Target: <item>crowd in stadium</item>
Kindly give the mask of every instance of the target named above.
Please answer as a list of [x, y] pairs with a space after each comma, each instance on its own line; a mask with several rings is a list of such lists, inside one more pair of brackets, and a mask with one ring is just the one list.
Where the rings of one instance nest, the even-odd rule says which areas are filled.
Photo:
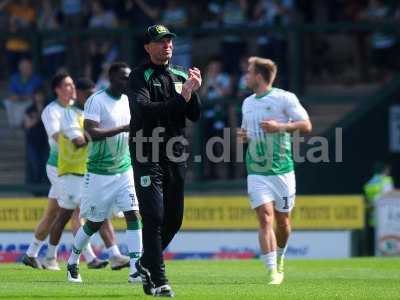
[[[374, 21], [399, 19], [400, 13], [397, 1], [373, 0], [357, 0], [347, 1], [339, 0], [323, 2], [319, 1], [287, 0], [230, 0], [188, 1], [177, 0], [167, 1], [162, 0], [94, 1], [77, 0], [43, 1], [24, 0], [12, 1], [5, 0], [0, 2], [0, 24], [11, 33], [27, 30], [69, 30], [89, 28], [109, 28], [128, 27], [140, 30], [152, 24], [163, 23], [179, 31], [192, 26], [206, 28], [267, 25], [274, 26], [287, 25], [301, 20], [307, 23], [324, 23], [340, 21], [358, 21], [367, 20]], [[84, 66], [95, 81], [101, 76], [103, 63], [112, 61], [119, 56], [118, 47], [112, 40], [107, 42], [92, 42], [88, 45], [87, 62]], [[58, 35], [50, 39], [46, 39], [43, 48], [43, 60], [45, 64], [42, 70], [44, 76], [50, 76], [58, 68], [66, 64], [71, 50], [65, 37]], [[31, 54], [33, 46], [27, 38], [8, 37], [4, 45], [9, 71], [16, 72], [19, 58]], [[231, 64], [239, 57], [246, 54], [250, 46], [239, 36], [230, 35], [223, 38], [221, 48], [229, 47], [230, 51], [224, 57], [224, 68], [229, 72], [239, 71], [239, 64]], [[285, 38], [278, 33], [258, 37], [256, 43], [260, 53], [276, 56], [287, 49]], [[186, 38], [178, 41], [176, 59], [181, 64], [190, 66], [191, 62], [192, 41]], [[371, 40], [373, 48], [393, 48], [394, 37], [379, 37]], [[315, 51], [323, 55], [328, 45], [322, 39]], [[281, 64], [284, 59], [276, 57]], [[145, 53], [139, 53], [143, 59]]]
[[[241, 28], [246, 25], [250, 30], [256, 26], [283, 26], [298, 22], [317, 24], [344, 21], [368, 21], [372, 22], [389, 21], [400, 22], [400, 6], [397, 1], [373, 0], [330, 1], [286, 0], [211, 0], [207, 1], [159, 0], [96, 1], [74, 0], [45, 1], [26, 0], [4, 1], [0, 2], [0, 25], [12, 35], [3, 35], [2, 49], [6, 54], [2, 59], [7, 68], [0, 73], [3, 82], [8, 82], [8, 89], [2, 100], [7, 111], [10, 127], [26, 129], [28, 156], [38, 163], [29, 177], [31, 182], [42, 182], [45, 177], [42, 166], [47, 156], [46, 134], [39, 118], [46, 101], [50, 100], [47, 81], [59, 68], [67, 68], [72, 74], [91, 78], [99, 89], [107, 85], [107, 69], [110, 63], [124, 58], [122, 47], [123, 40], [92, 37], [86, 40], [70, 39], [64, 35], [51, 35], [42, 40], [40, 68], [35, 68], [32, 54], [35, 48], [28, 36], [12, 34], [22, 32], [57, 30], [68, 30], [131, 28], [140, 32], [151, 24], [162, 23], [179, 32], [184, 32], [188, 27], [205, 28]], [[244, 84], [244, 74], [247, 68], [246, 58], [249, 54], [272, 58], [277, 63], [280, 70], [279, 85], [285, 88], [289, 87], [288, 76], [289, 68], [287, 59], [291, 43], [288, 36], [277, 31], [257, 35], [251, 42], [242, 35], [228, 34], [219, 37], [219, 49], [198, 61], [195, 54], [201, 50], [194, 37], [183, 35], [175, 40], [173, 63], [187, 67], [195, 64], [203, 68], [204, 83], [200, 93], [203, 99], [208, 99], [209, 105], [205, 105], [203, 117], [206, 136], [221, 135], [223, 128], [229, 126], [224, 104], [216, 100], [226, 97], [242, 98], [248, 94]], [[341, 45], [341, 39], [330, 39], [320, 34], [314, 33], [307, 37], [312, 57], [319, 57], [318, 61], [311, 58], [307, 67], [317, 81], [331, 81], [335, 76], [348, 81], [367, 80], [390, 77], [394, 68], [398, 68], [398, 63], [393, 58], [393, 54], [398, 48], [398, 37], [390, 32], [373, 31], [355, 34], [351, 41], [350, 51], [345, 45], [346, 58], [337, 65], [335, 44]], [[139, 37], [134, 57], [137, 64], [146, 57]], [[211, 164], [206, 171], [206, 177], [216, 178], [215, 168]], [[348, 64], [347, 58], [357, 66], [346, 69], [340, 69]], [[43, 158], [32, 153], [43, 153]], [[373, 66], [366, 70], [366, 65]], [[355, 68], [357, 75], [352, 74]]]

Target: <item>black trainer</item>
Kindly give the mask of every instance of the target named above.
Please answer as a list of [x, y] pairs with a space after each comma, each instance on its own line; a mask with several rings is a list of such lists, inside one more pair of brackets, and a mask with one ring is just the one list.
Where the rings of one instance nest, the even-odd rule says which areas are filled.
[[158, 287], [154, 289], [154, 296], [157, 297], [175, 297], [175, 295], [170, 286], [171, 285], [166, 284]]
[[144, 293], [148, 295], [154, 295], [154, 287], [155, 287], [151, 279], [150, 273], [149, 270], [142, 266], [139, 258], [139, 260], [136, 261], [135, 265], [138, 272], [140, 276], [142, 281], [143, 289]]
[[79, 273], [79, 268], [77, 264], [73, 264], [69, 265], [68, 263], [67, 268], [67, 278], [69, 282], [76, 283], [81, 283], [82, 281], [81, 277]]
[[22, 258], [22, 262], [23, 264], [31, 267], [35, 269], [43, 269], [42, 265], [41, 264], [37, 258], [28, 256], [29, 255], [25, 254], [24, 255]]

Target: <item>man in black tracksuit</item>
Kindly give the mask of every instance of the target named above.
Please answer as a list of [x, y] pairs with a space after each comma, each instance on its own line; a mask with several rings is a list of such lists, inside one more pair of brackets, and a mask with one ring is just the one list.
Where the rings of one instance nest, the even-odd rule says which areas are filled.
[[170, 65], [173, 47], [172, 39], [175, 35], [162, 25], [155, 25], [148, 28], [144, 47], [150, 58], [149, 62], [142, 65], [132, 71], [129, 81], [129, 98], [131, 114], [130, 141], [131, 157], [134, 171], [135, 183], [143, 224], [143, 256], [137, 264], [137, 268], [142, 278], [143, 287], [146, 294], [161, 296], [174, 297], [173, 293], [165, 275], [165, 267], [163, 259], [163, 252], [180, 228], [182, 223], [184, 207], [184, 182], [186, 167], [185, 141], [183, 137], [186, 120], [197, 121], [200, 116], [200, 100], [196, 92], [201, 84], [201, 72], [196, 68], [185, 70], [181, 67]]

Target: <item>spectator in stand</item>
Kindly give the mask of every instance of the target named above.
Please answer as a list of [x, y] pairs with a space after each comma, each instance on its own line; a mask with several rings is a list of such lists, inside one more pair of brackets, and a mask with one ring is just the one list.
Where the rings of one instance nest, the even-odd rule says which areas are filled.
[[[203, 83], [200, 92], [201, 98], [205, 100], [203, 104], [205, 108], [203, 114], [205, 146], [208, 140], [213, 137], [223, 135], [223, 130], [226, 126], [226, 120], [227, 116], [225, 110], [224, 104], [221, 98], [227, 97], [232, 95], [232, 88], [233, 82], [231, 76], [227, 73], [223, 71], [223, 64], [220, 58], [215, 57], [211, 59], [206, 69], [206, 73], [203, 79]], [[216, 163], [206, 160], [205, 163], [205, 176], [210, 179], [214, 179], [220, 177], [217, 173], [218, 167]], [[222, 150], [220, 144], [216, 144], [213, 150], [215, 155], [220, 156]]]
[[258, 24], [265, 25], [287, 25], [291, 23], [293, 15], [294, 9], [294, 0], [258, 0], [254, 8], [254, 13], [257, 20]]
[[133, 28], [139, 27], [142, 28], [146, 28], [151, 25], [159, 22], [159, 18], [162, 4], [165, 2], [161, 0], [120, 0], [117, 4], [117, 9], [118, 17], [121, 21], [121, 23]]
[[231, 95], [232, 87], [231, 76], [227, 73], [223, 71], [223, 65], [221, 60], [219, 57], [215, 57], [210, 60], [208, 65], [206, 68], [206, 72], [200, 92], [203, 97], [209, 100], [213, 101], [219, 98], [224, 97]]
[[[242, 36], [230, 34], [223, 35], [220, 54], [223, 59], [224, 69], [228, 72], [232, 74], [237, 73], [239, 70], [238, 57], [241, 57], [246, 51], [246, 44]], [[239, 28], [248, 24], [248, 0], [226, 0], [222, 8], [221, 15], [222, 24], [227, 28], [234, 27]]]
[[[379, 31], [374, 31], [370, 38], [370, 44], [372, 61], [378, 73], [376, 77], [382, 78], [384, 80], [389, 79], [398, 64], [398, 39], [395, 34], [389, 32]], [[369, 0], [368, 5], [361, 15], [360, 19], [368, 21], [372, 23], [380, 23], [394, 20], [396, 11], [389, 6], [384, 0]]]
[[40, 76], [33, 73], [32, 63], [30, 59], [25, 58], [20, 61], [18, 66], [19, 72], [11, 76], [9, 89], [10, 91], [10, 95], [8, 99], [4, 100], [4, 103], [6, 110], [10, 126], [14, 128], [18, 128], [22, 127], [25, 113], [26, 109], [32, 104], [34, 92], [42, 86], [42, 81]]
[[[98, 40], [91, 40], [89, 48], [91, 78], [96, 82], [102, 72], [103, 66], [105, 62], [109, 63], [115, 60], [118, 56], [118, 47], [115, 43], [111, 37], [106, 39]], [[91, 12], [92, 14], [89, 20], [89, 28], [104, 28], [111, 29], [117, 27], [118, 24], [117, 19], [113, 11], [106, 9], [101, 1], [91, 1]]]
[[[246, 75], [248, 71], [248, 57], [245, 56], [240, 59], [240, 71], [237, 84], [237, 89], [236, 94], [237, 98], [241, 99], [245, 98], [253, 93], [248, 87], [246, 83]], [[241, 113], [241, 106], [239, 112]]]
[[[287, 54], [288, 46], [287, 37], [279, 32], [273, 30], [266, 34], [259, 37], [257, 41], [258, 47], [258, 55], [262, 57], [267, 57], [276, 62], [279, 67], [280, 73], [279, 81], [279, 85], [286, 87], [288, 86], [287, 80], [288, 74]], [[254, 20], [257, 25], [280, 26], [284, 26], [290, 24], [293, 18], [294, 6], [294, 0], [258, 0], [255, 6], [253, 13]]]
[[[86, 8], [89, 1], [85, 0], [60, 0], [60, 4], [62, 21], [62, 27], [70, 31], [73, 30], [78, 30], [85, 26], [85, 22]], [[72, 36], [68, 38], [66, 45], [67, 45], [66, 57], [68, 69], [70, 69], [73, 74], [80, 74], [82, 67], [85, 63], [84, 60], [86, 57], [87, 52], [86, 51], [87, 46], [82, 40], [79, 36]]]
[[114, 28], [118, 25], [116, 17], [113, 11], [105, 8], [104, 4], [100, 1], [96, 0], [91, 2], [91, 12], [92, 14], [89, 20], [89, 27], [92, 28]]
[[[368, 33], [364, 31], [356, 31], [354, 34], [354, 39], [353, 56], [354, 66], [348, 66], [351, 68], [358, 70], [358, 76], [361, 81], [368, 81], [368, 65], [364, 62], [368, 61], [368, 47], [366, 47], [366, 42], [368, 35]], [[339, 16], [339, 21], [352, 22], [357, 22], [360, 18], [362, 12], [365, 6], [365, 0], [340, 0], [341, 10]]]
[[210, 0], [212, 1], [207, 1], [201, 2], [197, 5], [199, 5], [198, 11], [202, 11], [202, 15], [198, 14], [194, 17], [200, 18], [200, 23], [202, 27], [207, 28], [217, 28], [220, 24], [221, 19], [220, 17], [222, 13], [222, 5], [221, 1], [217, 0]]
[[[0, 10], [5, 10], [8, 16], [9, 26], [8, 31], [12, 33], [17, 33], [21, 31], [31, 30], [35, 25], [36, 12], [29, 0], [17, 0], [11, 1], [5, 0], [0, 3]], [[29, 54], [31, 47], [27, 37], [14, 36], [7, 39], [5, 46], [9, 72], [13, 73], [17, 71], [18, 63], [21, 59]]]
[[76, 29], [82, 27], [83, 23], [84, 15], [85, 0], [61, 0], [60, 5], [65, 27], [69, 29]]
[[[67, 40], [61, 34], [56, 36], [47, 38], [42, 40], [42, 65], [43, 67], [42, 74], [47, 77], [57, 72], [57, 70], [65, 64], [66, 48], [65, 44]], [[43, 0], [40, 7], [37, 23], [39, 30], [59, 30], [61, 25], [61, 12], [53, 7], [51, 0]]]
[[[121, 20], [121, 23], [127, 25], [132, 28], [137, 28], [142, 30], [139, 31], [143, 31], [142, 28], [146, 28], [152, 25], [160, 22], [159, 18], [160, 16], [161, 8], [165, 1], [163, 0], [120, 0], [117, 5], [118, 19]], [[135, 45], [135, 59], [139, 64], [144, 61], [148, 59], [148, 55], [145, 51], [143, 46], [144, 42], [143, 37], [137, 37]]]
[[41, 119], [41, 114], [45, 104], [45, 95], [42, 89], [35, 90], [33, 103], [26, 111], [24, 121], [24, 126], [26, 135], [27, 155], [28, 171], [26, 181], [29, 183], [36, 184], [45, 182], [47, 178], [45, 168], [49, 150], [46, 132]]
[[108, 75], [108, 71], [110, 66], [110, 64], [106, 63], [104, 63], [102, 67], [102, 71], [95, 85], [95, 90], [97, 91], [102, 90], [108, 88], [110, 83]]
[[[189, 22], [188, 8], [183, 1], [175, 0], [170, 0], [162, 10], [161, 19], [161, 23], [169, 27], [178, 31], [183, 31], [187, 26]], [[192, 60], [191, 58], [192, 46], [192, 42], [191, 37], [179, 37], [179, 34], [174, 40], [174, 54], [172, 58], [172, 63], [178, 65], [182, 66], [186, 68], [190, 68]]]

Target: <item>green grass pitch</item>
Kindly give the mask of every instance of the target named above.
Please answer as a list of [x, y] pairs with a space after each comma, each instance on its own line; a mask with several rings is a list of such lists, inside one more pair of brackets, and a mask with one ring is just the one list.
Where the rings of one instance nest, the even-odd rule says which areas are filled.
[[[263, 265], [260, 260], [237, 261], [172, 261], [167, 263], [167, 271], [177, 299], [227, 299], [231, 300], [236, 299], [400, 299], [400, 258], [357, 258], [342, 260], [287, 260], [285, 280], [281, 286], [266, 286], [266, 273]], [[0, 299], [12, 300], [17, 299], [112, 299], [116, 300], [129, 299], [151, 299], [152, 297], [143, 294], [141, 285], [132, 285], [127, 283], [127, 276], [128, 270], [112, 271], [108, 268], [104, 270], [88, 270], [83, 263], [81, 273], [84, 283], [79, 285], [66, 282], [66, 276], [65, 265], [60, 273], [42, 270], [34, 270], [24, 266], [15, 264], [0, 265]]]

